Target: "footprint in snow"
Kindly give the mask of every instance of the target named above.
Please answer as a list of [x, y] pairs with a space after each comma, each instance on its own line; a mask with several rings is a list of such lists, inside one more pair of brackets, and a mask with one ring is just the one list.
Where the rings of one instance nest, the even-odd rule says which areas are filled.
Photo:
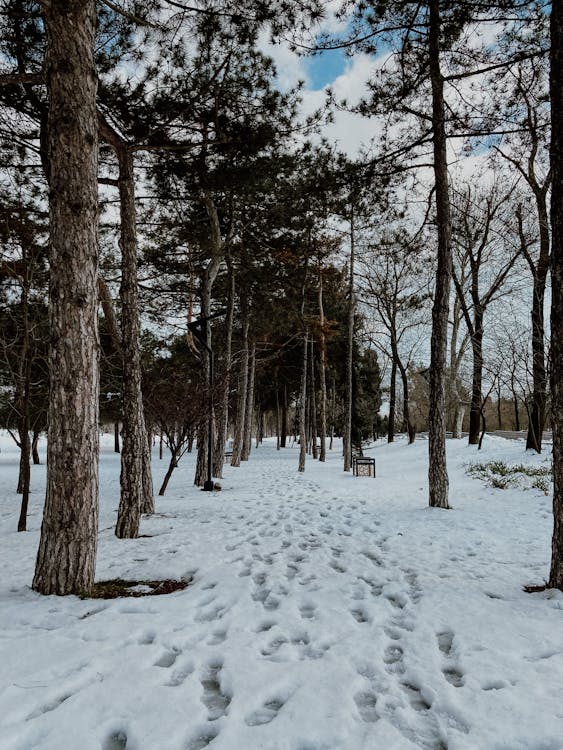
[[201, 682], [203, 693], [201, 700], [208, 710], [208, 720], [213, 721], [227, 714], [228, 708], [231, 702], [231, 697], [222, 691], [220, 683], [220, 674], [223, 665], [220, 661], [209, 665], [207, 670], [202, 677]]
[[452, 648], [453, 638], [453, 633], [449, 631], [445, 631], [437, 634], [438, 645], [440, 650], [445, 656], [449, 656], [451, 652]]
[[212, 632], [207, 642], [208, 645], [217, 645], [222, 643], [226, 640], [227, 634], [227, 630], [217, 630]]
[[113, 732], [105, 738], [102, 742], [102, 750], [125, 750], [127, 747], [127, 742], [128, 740], [126, 732], [123, 730], [118, 730]]
[[211, 743], [219, 734], [218, 730], [211, 727], [209, 728], [205, 727], [196, 736], [189, 741], [184, 750], [202, 750], [211, 744]]
[[192, 663], [188, 663], [183, 666], [175, 668], [165, 685], [169, 687], [177, 687], [183, 684], [185, 681], [194, 671]]
[[447, 660], [446, 666], [442, 667], [442, 672], [446, 680], [454, 687], [462, 687], [464, 684], [464, 675], [452, 661], [453, 640], [454, 636], [452, 632], [448, 631], [444, 631], [437, 634], [438, 647]]
[[180, 651], [173, 649], [164, 652], [154, 664], [154, 666], [165, 668], [170, 668], [175, 662]]
[[251, 727], [267, 724], [273, 721], [277, 716], [285, 704], [285, 701], [277, 698], [273, 698], [265, 703], [245, 719], [246, 724]]
[[337, 572], [342, 573], [346, 573], [347, 569], [344, 565], [340, 563], [335, 560], [332, 560], [329, 564], [330, 567]]
[[300, 606], [299, 610], [302, 618], [305, 619], [314, 619], [315, 615], [316, 607], [313, 603], [305, 603]]
[[395, 643], [388, 646], [385, 650], [383, 659], [385, 664], [387, 665], [387, 670], [391, 672], [404, 672], [404, 667], [402, 663], [403, 659], [403, 648], [399, 645]]
[[464, 675], [457, 667], [453, 666], [447, 666], [441, 670], [445, 678], [452, 686], [457, 687], [462, 687], [464, 684]]
[[221, 619], [228, 609], [227, 607], [220, 605], [212, 608], [208, 610], [197, 613], [194, 618], [196, 622], [210, 622]]
[[353, 697], [360, 716], [363, 721], [367, 723], [375, 723], [379, 718], [376, 708], [377, 700], [376, 694], [370, 691], [363, 691], [358, 693]]
[[293, 580], [298, 572], [299, 572], [299, 568], [296, 564], [292, 563], [288, 563], [286, 571], [286, 576], [288, 580]]
[[359, 607], [354, 609], [349, 612], [354, 618], [357, 622], [361, 624], [370, 622], [370, 619], [365, 609]]
[[257, 633], [263, 632], [267, 632], [268, 631], [277, 624], [275, 621], [271, 620], [267, 620], [262, 622], [257, 626], [255, 633], [256, 632]]
[[409, 700], [411, 707], [416, 711], [426, 711], [431, 708], [431, 704], [423, 697], [421, 692], [418, 687], [410, 683], [402, 683], [401, 685]]
[[288, 640], [285, 636], [281, 635], [272, 639], [265, 647], [261, 649], [261, 654], [266, 657], [271, 657], [275, 655], [284, 644], [288, 643]]

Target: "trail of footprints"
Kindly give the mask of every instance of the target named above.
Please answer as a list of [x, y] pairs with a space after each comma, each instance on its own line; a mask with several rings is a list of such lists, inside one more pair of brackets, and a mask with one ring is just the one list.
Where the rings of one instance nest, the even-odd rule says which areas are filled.
[[[249, 523], [249, 530], [244, 539], [227, 547], [227, 552], [245, 548], [249, 552], [232, 561], [240, 564], [238, 577], [251, 579], [251, 599], [260, 604], [266, 617], [256, 625], [256, 633], [262, 637], [259, 651], [261, 658], [280, 662], [321, 658], [331, 646], [324, 644], [312, 644], [309, 630], [296, 628], [288, 633], [280, 632], [275, 614], [290, 591], [299, 585], [312, 592], [315, 586], [315, 575], [303, 567], [317, 550], [329, 552], [328, 564], [336, 574], [346, 573], [345, 549], [333, 541], [351, 534], [352, 514], [346, 514], [342, 525], [333, 526], [329, 520], [331, 508], [327, 502], [325, 509], [302, 509], [297, 506], [300, 495], [288, 498], [288, 505], [268, 518]], [[400, 590], [384, 594], [390, 608], [389, 622], [384, 629], [388, 642], [384, 647], [382, 668], [388, 679], [397, 680], [406, 701], [426, 727], [416, 744], [429, 750], [448, 750], [440, 737], [438, 723], [420, 687], [406, 679], [404, 635], [415, 628], [415, 607], [423, 594], [414, 571], [402, 570], [402, 579], [405, 585]], [[221, 718], [228, 715], [231, 698], [221, 687], [222, 662], [218, 660], [210, 664], [201, 676], [202, 702], [207, 710], [208, 722], [186, 746], [186, 750], [203, 750], [218, 736]], [[370, 549], [360, 552], [369, 564], [350, 593], [351, 603], [349, 612], [358, 627], [368, 627], [372, 620], [368, 598], [381, 597], [386, 587], [377, 574], [388, 564], [376, 550], [388, 551], [387, 537], [379, 537]], [[368, 669], [360, 673], [365, 683], [352, 697], [360, 720], [368, 724], [376, 722], [385, 714], [410, 741], [417, 738], [399, 719], [394, 720], [395, 705], [382, 699], [382, 684], [375, 680], [375, 671]], [[437, 634], [437, 646], [442, 656], [442, 674], [449, 684], [456, 688], [464, 685], [464, 678], [456, 662], [453, 633], [444, 631]], [[270, 724], [284, 708], [289, 696], [271, 695], [267, 700], [243, 718], [248, 727]], [[226, 610], [211, 599], [203, 602], [196, 618], [199, 622], [220, 620]], [[302, 598], [297, 610], [305, 628], [318, 617], [316, 604], [309, 598]], [[264, 536], [276, 539], [275, 550], [262, 557], [256, 548]], [[227, 629], [218, 627], [208, 636], [207, 645], [221, 644], [227, 637]], [[178, 684], [194, 670], [188, 665], [175, 670], [168, 684]], [[315, 517], [324, 519], [317, 533], [309, 531]], [[167, 660], [174, 664], [177, 655], [169, 653], [158, 661], [162, 667]], [[274, 578], [270, 578], [269, 570], [275, 560]], [[376, 534], [378, 523], [369, 529]], [[287, 584], [275, 577], [275, 571]]]

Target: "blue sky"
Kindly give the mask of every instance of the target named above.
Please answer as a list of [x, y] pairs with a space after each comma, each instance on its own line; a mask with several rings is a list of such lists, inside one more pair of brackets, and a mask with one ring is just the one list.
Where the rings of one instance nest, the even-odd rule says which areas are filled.
[[347, 60], [343, 50], [328, 50], [316, 56], [303, 59], [303, 66], [307, 75], [309, 86], [312, 90], [318, 90], [331, 83], [343, 72], [346, 66]]

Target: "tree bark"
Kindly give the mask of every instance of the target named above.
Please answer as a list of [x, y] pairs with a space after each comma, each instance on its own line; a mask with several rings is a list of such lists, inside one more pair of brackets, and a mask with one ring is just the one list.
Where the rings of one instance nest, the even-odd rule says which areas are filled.
[[551, 317], [551, 382], [553, 438], [553, 478], [554, 482], [553, 503], [554, 524], [552, 542], [552, 552], [549, 581], [548, 585], [553, 588], [563, 589], [563, 73], [563, 4], [559, 1], [553, 3], [550, 22], [551, 27], [550, 80], [552, 126], [551, 147], [550, 152], [552, 175], [551, 216], [552, 236], [551, 280], [552, 288]]
[[280, 448], [285, 448], [286, 446], [288, 430], [288, 401], [287, 386], [285, 383], [282, 392], [281, 419], [280, 438]]
[[517, 395], [513, 394], [513, 401], [515, 416], [515, 431], [520, 431], [520, 427], [519, 408]]
[[51, 0], [44, 17], [47, 34], [46, 72], [49, 107], [48, 145], [49, 154], [50, 270], [50, 388], [46, 498], [33, 586], [39, 593], [63, 595], [88, 591], [94, 582], [98, 524], [98, 454], [99, 345], [97, 321], [98, 297], [98, 187], [97, 183], [98, 127], [96, 112], [97, 77], [94, 56], [96, 5], [93, 0]]
[[214, 459], [213, 476], [222, 478], [225, 448], [228, 435], [229, 411], [230, 373], [232, 361], [232, 338], [234, 318], [235, 294], [235, 272], [229, 257], [227, 253], [227, 262], [229, 273], [229, 289], [227, 315], [225, 323], [226, 329], [225, 349], [223, 359], [222, 373], [223, 383], [220, 401], [217, 412], [217, 432]]
[[311, 447], [312, 458], [317, 461], [318, 457], [317, 438], [318, 434], [317, 417], [316, 392], [315, 373], [314, 350], [314, 339], [311, 337], [310, 346], [310, 350], [309, 354], [310, 358], [310, 370], [309, 374], [310, 378], [310, 425]]
[[346, 370], [345, 418], [343, 442], [344, 462], [343, 471], [350, 471], [352, 464], [352, 423], [353, 401], [353, 346], [355, 311], [354, 281], [355, 237], [354, 207], [351, 206], [350, 221], [350, 250], [349, 273], [349, 284], [348, 295], [349, 295], [347, 341]]
[[398, 361], [398, 365], [400, 373], [403, 389], [403, 418], [408, 438], [408, 443], [413, 445], [416, 435], [415, 428], [411, 421], [410, 414], [409, 388], [408, 379], [408, 374], [406, 369], [400, 361]]
[[303, 334], [303, 354], [302, 363], [301, 386], [299, 406], [299, 425], [300, 445], [298, 471], [305, 472], [306, 450], [306, 414], [307, 392], [308, 348], [308, 332], [306, 328]]
[[472, 393], [469, 418], [469, 433], [468, 444], [473, 445], [478, 444], [480, 439], [480, 431], [482, 396], [483, 349], [483, 316], [481, 310], [474, 307], [474, 330], [471, 340], [473, 362], [472, 373]]
[[142, 382], [140, 352], [140, 330], [137, 262], [136, 213], [135, 203], [133, 153], [128, 147], [120, 146], [117, 150], [119, 166], [121, 279], [121, 291], [122, 393], [123, 410], [122, 419], [122, 439], [120, 483], [121, 487], [120, 500], [115, 533], [118, 538], [137, 538], [139, 530], [140, 516], [144, 503], [150, 508], [153, 502], [151, 480], [150, 497], [145, 497], [145, 482], [151, 478], [144, 476], [144, 464], [148, 450], [142, 395]]
[[170, 479], [174, 469], [178, 466], [177, 453], [172, 453], [167, 471], [165, 475], [164, 479], [159, 491], [159, 497], [164, 495]]
[[252, 438], [252, 430], [254, 415], [254, 390], [255, 380], [256, 358], [256, 346], [254, 342], [250, 352], [248, 377], [247, 384], [247, 397], [245, 411], [245, 417], [243, 441], [241, 456], [241, 461], [247, 461], [250, 457]]
[[440, 30], [441, 25], [439, 0], [429, 0], [429, 63], [432, 92], [432, 129], [434, 160], [435, 190], [438, 251], [432, 320], [431, 351], [429, 381], [429, 506], [447, 508], [449, 484], [446, 459], [445, 386], [449, 301], [452, 260], [451, 243], [451, 226], [445, 125], [444, 82], [440, 67]]
[[41, 465], [40, 457], [38, 449], [38, 443], [40, 436], [40, 432], [35, 430], [34, 429], [32, 437], [32, 446], [31, 444], [32, 452], [32, 459], [34, 465]]
[[246, 415], [247, 388], [249, 355], [248, 342], [248, 335], [250, 322], [248, 311], [244, 311], [242, 344], [243, 348], [240, 366], [240, 372], [238, 386], [237, 413], [234, 432], [233, 447], [233, 453], [231, 462], [231, 466], [239, 468], [242, 454], [244, 430]]
[[391, 367], [390, 384], [390, 397], [388, 421], [387, 440], [388, 444], [394, 442], [395, 428], [396, 398], [396, 378], [397, 368], [396, 361], [393, 359]]
[[319, 366], [320, 388], [320, 452], [319, 459], [322, 463], [326, 461], [326, 445], [327, 423], [327, 398], [326, 375], [326, 338], [324, 329], [325, 325], [324, 309], [323, 304], [323, 280], [321, 272], [319, 283], [319, 351], [320, 359]]

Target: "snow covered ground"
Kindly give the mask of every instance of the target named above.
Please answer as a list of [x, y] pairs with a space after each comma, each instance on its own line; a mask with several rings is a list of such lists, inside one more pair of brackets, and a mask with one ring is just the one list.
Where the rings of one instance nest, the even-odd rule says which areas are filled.
[[[548, 571], [551, 530], [551, 498], [535, 489], [492, 489], [464, 474], [464, 462], [499, 458], [511, 463], [541, 463], [547, 457], [524, 454], [522, 443], [489, 437], [479, 455], [463, 441], [448, 441], [452, 511], [427, 508], [426, 442], [379, 444], [369, 452], [377, 458], [377, 480], [344, 475], [337, 449], [324, 465], [308, 460], [306, 474], [297, 473], [297, 448], [276, 452], [274, 442], [265, 442], [239, 470], [227, 466], [221, 493], [203, 493], [192, 486], [193, 457], [186, 457], [172, 477], [166, 497], [157, 499], [158, 514], [142, 523], [143, 539], [122, 541], [113, 536], [119, 488], [119, 462], [106, 435], [101, 463], [101, 511], [97, 579], [194, 576], [193, 586], [168, 596], [98, 601], [39, 596], [30, 590], [43, 500], [44, 466], [33, 468], [29, 533], [17, 535], [16, 450], [2, 437], [0, 460], [0, 747], [4, 750], [253, 750], [401, 750], [411, 748], [462, 750], [561, 750], [563, 746], [563, 593], [523, 593], [523, 585], [542, 582]], [[156, 485], [166, 468], [154, 455]]]

